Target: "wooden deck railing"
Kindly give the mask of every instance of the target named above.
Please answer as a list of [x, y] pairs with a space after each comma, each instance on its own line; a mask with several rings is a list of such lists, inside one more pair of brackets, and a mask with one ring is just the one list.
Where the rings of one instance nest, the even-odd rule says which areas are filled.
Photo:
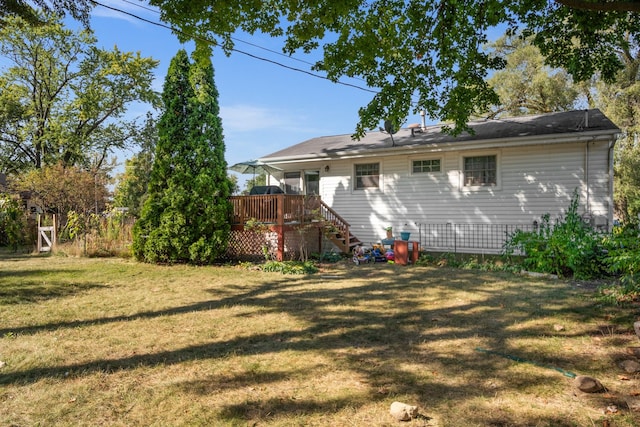
[[314, 207], [318, 203], [319, 199], [300, 195], [277, 194], [271, 195], [234, 196], [229, 198], [233, 206], [233, 224], [244, 224], [249, 220], [254, 220], [266, 224], [283, 225], [287, 223], [297, 222], [301, 223], [310, 221]]
[[232, 196], [230, 200], [233, 206], [233, 212], [232, 225], [245, 225], [249, 221], [256, 221], [263, 224], [279, 226], [290, 225], [294, 226], [307, 223], [314, 222], [326, 228], [329, 238], [345, 252], [350, 252], [350, 225], [331, 208], [318, 197], [299, 195], [276, 194], [274, 195]]

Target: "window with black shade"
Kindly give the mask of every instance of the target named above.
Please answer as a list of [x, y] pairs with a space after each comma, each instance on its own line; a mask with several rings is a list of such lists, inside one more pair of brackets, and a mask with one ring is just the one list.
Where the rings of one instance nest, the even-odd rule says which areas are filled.
[[464, 186], [493, 186], [497, 185], [497, 155], [485, 155], [481, 156], [465, 157], [463, 164]]
[[379, 188], [380, 175], [379, 170], [379, 163], [371, 163], [367, 164], [355, 164], [355, 189]]
[[412, 173], [417, 174], [421, 173], [425, 173], [440, 172], [441, 170], [441, 159], [428, 159], [426, 160], [412, 160]]

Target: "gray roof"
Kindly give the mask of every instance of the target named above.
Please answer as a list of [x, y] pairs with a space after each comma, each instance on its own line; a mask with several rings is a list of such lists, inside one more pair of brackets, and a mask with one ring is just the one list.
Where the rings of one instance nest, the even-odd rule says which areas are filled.
[[455, 137], [442, 132], [442, 125], [427, 126], [424, 130], [415, 127], [413, 136], [410, 128], [403, 128], [393, 135], [395, 146], [392, 146], [391, 135], [380, 131], [369, 132], [359, 140], [354, 140], [349, 134], [333, 136], [316, 137], [260, 158], [264, 162], [283, 160], [322, 158], [337, 158], [365, 152], [371, 154], [375, 150], [391, 151], [446, 146], [454, 147], [457, 143], [471, 143], [498, 140], [504, 144], [528, 138], [543, 138], [547, 136], [570, 136], [596, 132], [613, 135], [620, 132], [619, 128], [598, 109], [591, 109], [507, 118], [478, 120], [468, 123], [473, 133], [465, 132]]

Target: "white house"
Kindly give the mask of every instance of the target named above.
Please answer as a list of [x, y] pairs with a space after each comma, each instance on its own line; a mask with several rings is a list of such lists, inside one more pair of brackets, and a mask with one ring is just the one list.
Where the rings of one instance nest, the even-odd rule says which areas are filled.
[[[265, 156], [258, 160], [283, 170], [270, 177], [270, 184], [276, 182], [289, 194], [316, 194], [349, 223], [351, 232], [366, 244], [378, 242], [385, 237], [385, 227], [392, 226], [396, 236], [402, 231], [411, 231], [411, 240], [419, 240], [423, 246], [450, 250], [452, 246], [466, 247], [475, 245], [490, 250], [501, 247], [505, 229], [536, 227], [545, 213], [556, 219], [565, 212], [575, 191], [580, 197], [580, 213], [596, 227], [609, 228], [613, 220], [613, 148], [620, 129], [598, 110], [593, 109], [529, 116], [475, 121], [469, 124], [473, 132], [454, 137], [442, 132], [440, 126], [413, 125], [392, 135], [381, 131], [368, 132], [361, 140], [353, 140], [350, 135], [327, 136], [314, 138]], [[502, 235], [495, 244], [469, 243], [468, 238], [494, 239], [483, 233], [497, 233]]]

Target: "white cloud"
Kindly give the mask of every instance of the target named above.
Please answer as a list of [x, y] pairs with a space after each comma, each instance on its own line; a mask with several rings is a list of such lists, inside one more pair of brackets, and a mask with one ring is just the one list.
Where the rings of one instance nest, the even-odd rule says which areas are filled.
[[133, 1], [131, 2], [127, 2], [120, 0], [100, 0], [99, 2], [105, 6], [96, 5], [91, 12], [92, 16], [97, 17], [118, 19], [137, 24], [143, 24], [145, 23], [132, 15], [155, 21], [155, 22], [159, 21], [159, 14], [149, 9], [158, 10], [158, 9], [147, 4], [137, 4]]
[[220, 111], [220, 115], [222, 119], [225, 132], [250, 132], [272, 130], [276, 129], [285, 132], [296, 132], [306, 128], [304, 125], [306, 118], [300, 115], [295, 115], [288, 111], [241, 104], [228, 106], [221, 106]]

